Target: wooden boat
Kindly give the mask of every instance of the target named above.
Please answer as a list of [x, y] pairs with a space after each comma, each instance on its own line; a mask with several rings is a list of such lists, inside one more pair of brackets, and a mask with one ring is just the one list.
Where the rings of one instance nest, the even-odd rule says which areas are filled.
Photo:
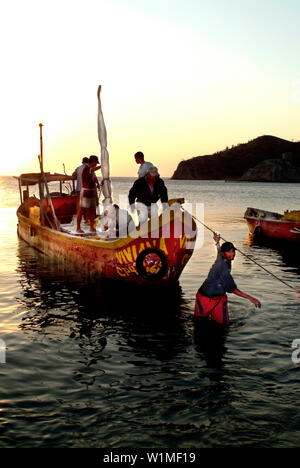
[[247, 223], [250, 233], [257, 237], [264, 237], [279, 240], [300, 242], [300, 211], [287, 211], [283, 214], [281, 214], [260, 209], [252, 208], [248, 207], [244, 215], [244, 217]]
[[[101, 276], [140, 284], [172, 285], [177, 282], [181, 273], [191, 256], [196, 238], [196, 225], [191, 215], [182, 208], [183, 199], [169, 201], [170, 208], [165, 211], [155, 220], [151, 219], [124, 238], [106, 238], [105, 232], [89, 233], [89, 226], [85, 226], [86, 233], [82, 235], [76, 234], [72, 219], [76, 213], [78, 195], [59, 192], [50, 195], [58, 226], [55, 225], [48, 198], [29, 196], [29, 185], [39, 184], [41, 194], [44, 184], [41, 174], [24, 174], [18, 177], [22, 202], [17, 211], [18, 221], [18, 233], [21, 238], [40, 251], [54, 258], [71, 265], [90, 276], [96, 277]], [[55, 181], [61, 184], [72, 177], [61, 174], [46, 174], [47, 181]], [[163, 235], [169, 231], [170, 235]], [[26, 189], [22, 192], [24, 185]]]
[[[139, 227], [134, 226], [124, 237], [114, 237], [99, 229], [94, 233], [89, 232], [89, 226], [82, 235], [76, 233], [72, 221], [77, 211], [78, 195], [71, 186], [67, 194], [63, 192], [63, 183], [73, 183], [72, 175], [44, 173], [43, 162], [42, 124], [40, 124], [40, 140], [41, 146], [39, 158], [41, 173], [23, 174], [18, 178], [21, 204], [17, 211], [19, 236], [35, 248], [52, 257], [73, 266], [81, 272], [93, 277], [102, 276], [138, 284], [175, 285], [182, 271], [193, 253], [197, 235], [197, 228], [193, 218], [182, 206], [184, 199], [176, 199], [168, 202], [169, 206], [160, 216], [153, 217]], [[111, 206], [112, 202], [106, 132], [101, 106], [99, 86], [98, 91], [98, 133], [101, 151], [102, 190], [104, 197], [103, 206]], [[59, 183], [59, 191], [51, 194], [47, 184], [51, 182]], [[39, 198], [29, 195], [30, 185], [39, 187]]]

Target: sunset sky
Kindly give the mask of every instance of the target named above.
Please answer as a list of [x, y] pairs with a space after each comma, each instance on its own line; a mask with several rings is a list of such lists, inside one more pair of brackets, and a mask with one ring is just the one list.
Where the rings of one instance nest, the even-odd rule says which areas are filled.
[[2, 4], [0, 17], [1, 55], [1, 175], [17, 175], [22, 172], [38, 172], [39, 122], [43, 120], [45, 170], [62, 172], [64, 163], [68, 173], [72, 172], [84, 156], [100, 153], [97, 131], [97, 86], [102, 84], [102, 106], [107, 129], [112, 176], [135, 176], [138, 168], [132, 155], [139, 150], [143, 151], [146, 159], [157, 165], [162, 176], [171, 176], [181, 160], [214, 152], [264, 134], [270, 134], [296, 141], [300, 140], [299, 114], [300, 110], [300, 83], [299, 36], [300, 0], [85, 0], [19, 1], [11, 0]]

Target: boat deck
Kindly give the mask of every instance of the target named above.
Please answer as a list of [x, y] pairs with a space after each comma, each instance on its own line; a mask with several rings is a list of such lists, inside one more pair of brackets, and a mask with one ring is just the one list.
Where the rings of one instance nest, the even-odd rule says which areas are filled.
[[247, 208], [247, 209], [244, 215], [244, 218], [259, 219], [261, 219], [265, 221], [277, 221], [282, 219], [283, 215], [278, 213], [255, 208]]
[[114, 237], [108, 236], [107, 232], [103, 231], [101, 231], [96, 225], [96, 232], [91, 232], [90, 230], [90, 226], [88, 225], [84, 222], [81, 223], [81, 229], [85, 232], [83, 233], [77, 233], [76, 228], [76, 226], [74, 222], [69, 223], [65, 224], [67, 223], [60, 224], [61, 227], [63, 231], [71, 235], [76, 235], [74, 236], [89, 238], [87, 237], [92, 237], [93, 239], [110, 240], [116, 240], [117, 238], [118, 237]]

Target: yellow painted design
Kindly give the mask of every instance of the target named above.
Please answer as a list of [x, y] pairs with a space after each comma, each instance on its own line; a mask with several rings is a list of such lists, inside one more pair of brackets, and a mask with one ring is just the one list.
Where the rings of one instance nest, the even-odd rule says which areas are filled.
[[186, 244], [187, 240], [186, 236], [184, 234], [183, 238], [180, 238], [180, 248], [184, 248]]
[[122, 253], [124, 254], [125, 260], [125, 264], [127, 259], [127, 262], [132, 263], [133, 261], [131, 250], [130, 246], [128, 247], [123, 249]]
[[[133, 263], [136, 261], [137, 257], [141, 252], [147, 248], [157, 248], [157, 239], [154, 240], [143, 242], [138, 246], [134, 245], [130, 246], [116, 252], [116, 257], [118, 262], [123, 265], [128, 265]], [[168, 252], [164, 238], [160, 239], [159, 249], [163, 251], [168, 256]], [[138, 248], [138, 253], [136, 252]]]
[[122, 277], [126, 277], [127, 275], [123, 270], [123, 268], [121, 267], [117, 267], [116, 270], [118, 274]]
[[123, 253], [120, 251], [121, 252], [116, 252], [116, 256], [119, 263], [123, 263], [124, 257]]
[[117, 265], [116, 270], [119, 276], [123, 277], [127, 277], [132, 275], [132, 273], [138, 275], [137, 271], [136, 271], [135, 267], [131, 266], [118, 266]]
[[[39, 229], [47, 235], [49, 242], [55, 242], [59, 239], [63, 238], [66, 243], [72, 243], [72, 248], [76, 250], [76, 246], [80, 246], [82, 245], [101, 249], [114, 250], [117, 261], [121, 264], [132, 263], [136, 261], [138, 254], [146, 248], [157, 248], [163, 251], [167, 256], [168, 254], [165, 239], [163, 238], [147, 240], [146, 243], [142, 242], [139, 247], [135, 244], [136, 240], [130, 237], [114, 240], [105, 240], [101, 239], [96, 236], [90, 237], [82, 237], [62, 232], [43, 226], [39, 226]], [[29, 226], [33, 224], [36, 225], [31, 219], [21, 214], [18, 209], [18, 213], [19, 220]], [[184, 248], [188, 239], [184, 236], [183, 238], [180, 238], [180, 247]], [[160, 227], [162, 224], [162, 220], [160, 215]], [[171, 221], [173, 218], [173, 214], [171, 211]]]
[[132, 249], [133, 256], [134, 262], [136, 260], [137, 256], [136, 246], [134, 245], [133, 244]]
[[141, 253], [144, 249], [145, 251], [145, 247], [144, 243], [141, 243], [139, 247], [139, 253]]
[[166, 245], [165, 240], [164, 238], [160, 238], [160, 242], [159, 249], [163, 251], [164, 251], [165, 254], [168, 255], [168, 251]]

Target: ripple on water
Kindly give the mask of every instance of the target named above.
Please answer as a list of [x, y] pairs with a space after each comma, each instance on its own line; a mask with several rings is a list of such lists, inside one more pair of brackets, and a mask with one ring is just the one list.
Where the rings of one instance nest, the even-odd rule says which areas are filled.
[[[0, 447], [155, 447], [159, 448], [218, 447], [292, 447], [299, 443], [298, 411], [300, 394], [298, 373], [299, 365], [292, 363], [292, 341], [299, 338], [299, 297], [238, 252], [232, 270], [239, 287], [263, 301], [259, 311], [250, 303], [233, 295], [229, 296], [231, 324], [225, 331], [211, 322], [200, 325], [193, 321], [194, 298], [197, 290], [205, 278], [216, 256], [210, 232], [204, 231], [204, 245], [195, 252], [180, 278], [180, 288], [154, 295], [139, 288], [134, 290], [108, 282], [90, 284], [76, 272], [53, 262], [16, 238], [15, 208], [10, 208], [13, 198], [17, 207], [17, 193], [13, 185], [7, 197], [8, 205], [2, 215], [4, 223], [0, 247], [2, 262], [0, 272], [1, 337], [6, 343], [6, 364], [0, 364], [1, 393], [0, 398]], [[269, 209], [276, 203], [279, 211], [287, 208], [287, 202], [297, 200], [297, 188], [291, 184], [274, 185], [271, 192], [264, 184], [240, 184], [200, 181], [167, 181], [170, 196], [181, 196], [184, 190], [188, 202], [204, 202], [206, 223], [274, 273], [299, 289], [300, 262], [294, 250], [273, 245], [251, 244], [248, 239], [248, 231], [242, 216], [249, 203]], [[127, 193], [132, 179], [117, 179], [114, 184], [117, 193]]]

